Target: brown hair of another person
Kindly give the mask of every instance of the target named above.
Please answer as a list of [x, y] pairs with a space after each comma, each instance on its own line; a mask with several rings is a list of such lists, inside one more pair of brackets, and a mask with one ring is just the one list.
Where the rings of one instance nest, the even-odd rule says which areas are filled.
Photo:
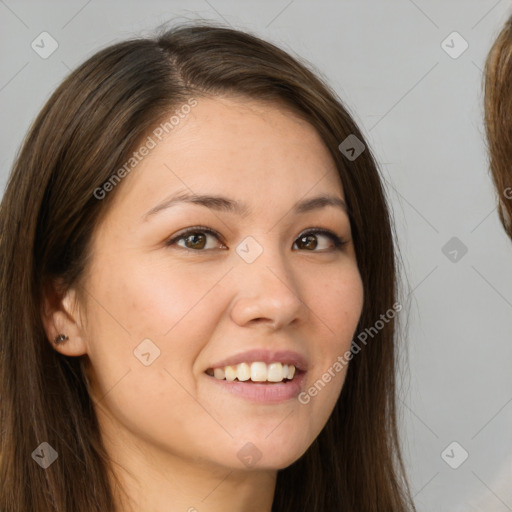
[[491, 172], [496, 192], [498, 196], [498, 210], [500, 220], [508, 235], [512, 238], [512, 98], [512, 16], [505, 24], [491, 48], [485, 64], [484, 91], [485, 122]]

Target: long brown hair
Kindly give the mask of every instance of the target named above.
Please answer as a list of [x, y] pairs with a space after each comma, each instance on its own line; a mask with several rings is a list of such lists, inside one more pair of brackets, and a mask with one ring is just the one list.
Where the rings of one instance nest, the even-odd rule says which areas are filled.
[[491, 172], [498, 199], [498, 210], [500, 220], [508, 235], [512, 238], [512, 102], [512, 16], [507, 21], [492, 46], [486, 60], [484, 78], [484, 98], [485, 122]]
[[[32, 125], [12, 171], [0, 208], [1, 306], [0, 331], [1, 355], [1, 416], [0, 509], [4, 512], [70, 512], [115, 511], [113, 494], [108, 482], [110, 462], [103, 446], [84, 372], [84, 357], [66, 357], [54, 350], [46, 338], [41, 319], [41, 307], [46, 287], [57, 279], [64, 290], [80, 282], [88, 265], [90, 237], [117, 191], [98, 201], [94, 194], [124, 164], [152, 128], [187, 99], [219, 94], [234, 94], [273, 101], [293, 109], [318, 130], [335, 162], [344, 188], [365, 300], [357, 332], [374, 325], [396, 302], [396, 262], [390, 217], [377, 165], [362, 134], [334, 92], [303, 63], [273, 45], [247, 33], [208, 24], [186, 24], [151, 38], [125, 41], [102, 49], [73, 72], [56, 90]], [[272, 511], [404, 512], [414, 510], [401, 455], [397, 429], [395, 375], [395, 319], [390, 319], [350, 362], [343, 389], [328, 423], [307, 451], [294, 465], [279, 471]], [[48, 442], [58, 453], [58, 460], [43, 471], [30, 455], [43, 442]], [[350, 135], [356, 136], [367, 148], [355, 159], [348, 158], [337, 147]]]

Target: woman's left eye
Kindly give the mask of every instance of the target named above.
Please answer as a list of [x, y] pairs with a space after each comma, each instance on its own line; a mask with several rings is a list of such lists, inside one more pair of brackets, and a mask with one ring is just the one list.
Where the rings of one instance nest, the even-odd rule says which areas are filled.
[[[341, 238], [333, 232], [329, 230], [318, 228], [313, 228], [301, 234], [296, 240], [294, 246], [298, 241], [306, 246], [309, 246], [309, 248], [316, 249], [318, 246], [318, 236], [324, 237], [330, 239], [334, 250], [340, 250], [347, 242]], [[325, 249], [329, 250], [329, 246]]]
[[[312, 228], [303, 233], [295, 240], [294, 245], [302, 245], [302, 248], [310, 252], [315, 252], [329, 250], [340, 250], [347, 242], [329, 230], [318, 228]], [[187, 250], [200, 251], [207, 249], [214, 249], [217, 247], [208, 247], [207, 241], [208, 235], [220, 241], [220, 235], [209, 228], [201, 226], [197, 226], [186, 231], [166, 242], [167, 246], [177, 245]], [[331, 243], [331, 248], [327, 243], [327, 248], [317, 241], [322, 237], [330, 239]], [[222, 248], [227, 248], [221, 242]], [[184, 241], [182, 246], [179, 242]]]

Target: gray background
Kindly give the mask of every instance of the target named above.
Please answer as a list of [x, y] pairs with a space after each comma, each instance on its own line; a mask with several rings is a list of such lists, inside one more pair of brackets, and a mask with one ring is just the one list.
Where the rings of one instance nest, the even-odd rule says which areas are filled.
[[[406, 340], [409, 364], [401, 388], [401, 425], [407, 465], [418, 511], [512, 511], [512, 342], [512, 247], [499, 226], [488, 168], [482, 121], [482, 68], [489, 47], [512, 9], [507, 1], [376, 0], [328, 1], [299, 0], [267, 1], [201, 0], [193, 1], [46, 1], [0, 0], [0, 103], [2, 115], [0, 146], [0, 179], [3, 190], [14, 156], [33, 118], [66, 74], [102, 47], [128, 37], [147, 34], [155, 27], [169, 20], [205, 19], [223, 20], [237, 28], [250, 30], [307, 59], [331, 83], [357, 120], [381, 164], [394, 214], [411, 306]], [[48, 31], [60, 46], [48, 59], [42, 59], [30, 46], [42, 31]], [[456, 59], [444, 52], [441, 42], [456, 30], [470, 46]], [[453, 236], [458, 238], [457, 261], [452, 261], [441, 250]], [[460, 461], [462, 447], [470, 456], [455, 470], [446, 463]], [[458, 444], [448, 459], [440, 454], [455, 440]], [[460, 41], [447, 39], [455, 52], [461, 49]], [[462, 256], [461, 243], [469, 250]]]

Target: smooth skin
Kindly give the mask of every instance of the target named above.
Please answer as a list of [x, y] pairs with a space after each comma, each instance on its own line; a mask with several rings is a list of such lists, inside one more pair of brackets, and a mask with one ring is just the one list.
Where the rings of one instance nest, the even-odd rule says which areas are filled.
[[[324, 427], [339, 396], [345, 378], [346, 367], [305, 405], [295, 398], [272, 404], [259, 404], [223, 391], [205, 372], [215, 362], [250, 349], [293, 350], [307, 357], [308, 365], [304, 389], [310, 388], [350, 347], [362, 309], [363, 291], [347, 213], [337, 206], [326, 206], [302, 213], [292, 213], [295, 202], [324, 194], [345, 200], [342, 184], [330, 153], [314, 128], [281, 105], [233, 96], [197, 98], [198, 104], [119, 185], [113, 202], [93, 235], [92, 258], [83, 280], [81, 297], [72, 288], [43, 317], [49, 341], [64, 332], [70, 339], [54, 348], [65, 355], [88, 357], [96, 411], [104, 441], [127, 495], [115, 492], [122, 511], [262, 512], [271, 510], [277, 471], [292, 464], [305, 452]], [[150, 210], [180, 192], [226, 196], [247, 205], [246, 215], [182, 202], [148, 215]], [[263, 248], [262, 254], [249, 264], [235, 250], [250, 235]], [[147, 367], [133, 353], [145, 338], [157, 347], [161, 354]], [[249, 442], [261, 453], [261, 459], [249, 468], [236, 454]], [[346, 243], [338, 248], [328, 234], [314, 233], [304, 240], [303, 233], [311, 228], [327, 229]], [[199, 229], [184, 233], [198, 225], [217, 231], [219, 237]]]

